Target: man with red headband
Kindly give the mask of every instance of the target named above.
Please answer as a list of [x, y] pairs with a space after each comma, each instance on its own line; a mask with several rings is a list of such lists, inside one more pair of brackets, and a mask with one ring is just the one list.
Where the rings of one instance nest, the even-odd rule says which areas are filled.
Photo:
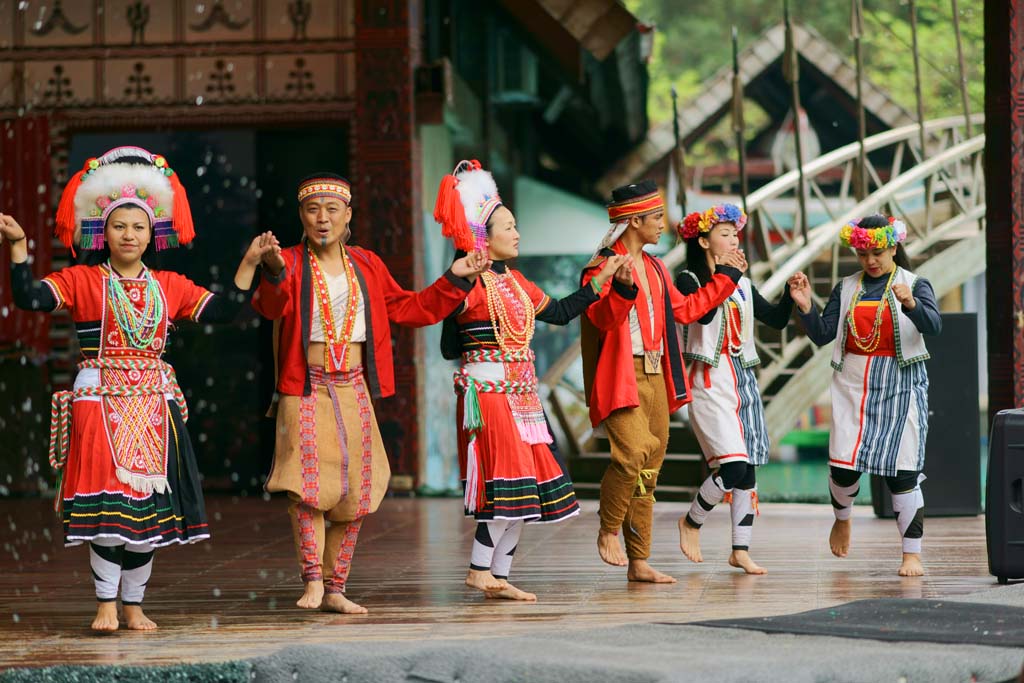
[[[658, 474], [667, 449], [670, 413], [690, 401], [682, 354], [673, 322], [691, 323], [719, 305], [731, 294], [747, 265], [741, 253], [722, 257], [710, 282], [689, 296], [677, 291], [663, 262], [643, 251], [643, 246], [657, 244], [665, 225], [665, 204], [652, 180], [614, 189], [608, 209], [611, 226], [590, 263], [583, 269], [582, 282], [587, 283], [598, 273], [604, 260], [616, 254], [632, 257], [632, 285], [613, 279], [605, 283], [600, 300], [587, 309], [583, 324], [584, 377], [593, 426], [603, 426], [610, 442], [611, 461], [601, 482], [599, 556], [609, 564], [628, 567], [628, 580], [671, 584], [675, 579], [650, 567], [649, 562], [654, 495]], [[625, 554], [617, 537], [620, 527], [625, 538]], [[608, 296], [613, 286], [622, 297]]]
[[298, 187], [299, 214], [305, 232], [301, 243], [264, 258], [264, 274], [252, 305], [264, 316], [275, 321], [274, 334], [277, 384], [275, 457], [266, 490], [287, 492], [292, 502], [289, 509], [305, 590], [298, 607], [345, 613], [365, 613], [366, 609], [344, 597], [344, 590], [362, 519], [377, 509], [387, 489], [391, 472], [370, 399], [393, 395], [395, 383], [389, 322], [418, 328], [440, 322], [464, 301], [477, 275], [490, 265], [477, 251], [453, 263], [449, 271], [419, 293], [401, 289], [377, 254], [348, 244], [352, 212], [350, 183], [337, 174], [321, 173], [304, 179]]

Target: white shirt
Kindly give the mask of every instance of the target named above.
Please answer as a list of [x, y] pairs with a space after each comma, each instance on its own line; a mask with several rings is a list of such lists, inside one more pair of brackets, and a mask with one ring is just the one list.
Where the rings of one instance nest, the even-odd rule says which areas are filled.
[[[345, 272], [337, 276], [332, 276], [323, 272], [330, 296], [336, 334], [340, 335], [343, 331], [342, 327], [346, 316], [349, 292], [348, 282]], [[357, 311], [350, 340], [338, 339], [338, 341], [356, 343], [366, 341], [365, 303], [364, 298], [360, 292]], [[310, 342], [326, 342], [324, 332], [320, 304], [317, 300], [313, 308], [310, 331]]]

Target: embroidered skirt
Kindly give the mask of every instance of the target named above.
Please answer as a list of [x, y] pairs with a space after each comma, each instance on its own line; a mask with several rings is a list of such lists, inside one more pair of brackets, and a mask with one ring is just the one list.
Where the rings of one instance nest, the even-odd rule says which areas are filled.
[[[460, 392], [457, 409], [459, 463], [466, 492], [466, 514], [480, 521], [499, 519], [522, 520], [529, 522], [556, 522], [579, 514], [579, 507], [570, 478], [556, 459], [548, 445], [551, 439], [546, 423], [542, 423], [544, 439], [534, 438], [540, 443], [528, 443], [524, 438], [523, 425], [515, 417], [509, 393], [485, 390], [479, 383], [474, 392]], [[483, 381], [498, 381], [504, 376], [503, 363], [472, 363], [465, 367], [471, 369], [472, 375]], [[465, 428], [467, 395], [473, 403], [471, 410], [478, 411], [482, 426], [473, 433]], [[537, 424], [531, 424], [528, 433], [536, 432]]]
[[834, 371], [831, 386], [833, 425], [830, 438], [829, 465], [884, 476], [895, 476], [898, 470], [920, 471], [924, 466], [928, 419], [928, 378], [924, 363], [918, 362], [900, 369], [896, 357], [884, 356], [868, 356], [846, 353], [842, 371]]
[[[149, 543], [158, 547], [178, 543], [191, 543], [210, 537], [196, 459], [185, 424], [177, 403], [167, 396], [165, 408], [148, 415], [144, 409], [152, 403], [149, 397], [119, 399], [116, 412], [100, 396], [76, 397], [71, 405], [70, 445], [62, 473], [60, 492], [65, 544], [71, 546], [99, 538], [115, 538], [130, 543]], [[111, 431], [131, 428], [129, 420], [149, 419], [153, 427], [158, 421], [162, 436], [150, 444], [153, 449], [152, 458], [165, 461], [159, 487], [141, 491], [131, 485], [141, 481], [125, 474], [124, 462], [114, 458]], [[81, 370], [76, 378], [75, 389], [79, 391], [99, 386], [99, 370]]]
[[745, 461], [755, 465], [767, 464], [769, 457], [769, 444], [762, 401], [753, 368], [744, 368], [740, 362], [727, 353], [722, 353], [717, 368], [696, 360], [691, 367], [691, 387], [693, 399], [688, 408], [692, 427], [709, 465], [714, 468], [728, 462]]
[[310, 396], [282, 396], [278, 405], [275, 452], [273, 466], [265, 488], [271, 492], [288, 492], [292, 498], [321, 511], [331, 511], [330, 519], [337, 521], [355, 520], [377, 509], [387, 490], [390, 478], [390, 468], [361, 366], [345, 372], [327, 373], [320, 367], [310, 366], [310, 376], [313, 390]]

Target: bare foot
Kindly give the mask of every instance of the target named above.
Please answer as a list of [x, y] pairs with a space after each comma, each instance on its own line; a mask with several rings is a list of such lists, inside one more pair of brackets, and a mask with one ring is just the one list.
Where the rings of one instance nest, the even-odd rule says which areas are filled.
[[680, 547], [685, 556], [692, 561], [698, 563], [703, 562], [700, 547], [700, 530], [690, 525], [687, 521], [685, 515], [678, 520], [678, 524], [680, 537]]
[[899, 576], [907, 577], [914, 576], [924, 576], [924, 569], [920, 558], [920, 554], [914, 553], [903, 553], [902, 563], [898, 571]]
[[316, 609], [320, 607], [324, 594], [324, 586], [322, 581], [310, 581], [305, 583], [305, 588], [303, 596], [297, 601], [296, 605], [301, 608], [306, 609]]
[[117, 615], [116, 601], [98, 603], [97, 613], [91, 625], [92, 630], [103, 632], [112, 632], [117, 630], [119, 626]]
[[628, 562], [627, 558], [620, 544], [618, 535], [601, 530], [597, 541], [598, 549], [601, 559], [606, 563], [615, 566], [626, 566]]
[[496, 578], [487, 570], [479, 570], [469, 569], [465, 582], [467, 586], [483, 591], [489, 591], [500, 590], [505, 587], [505, 583]]
[[837, 557], [846, 557], [849, 551], [851, 534], [851, 520], [836, 520], [834, 523], [830, 533], [829, 542], [832, 553]]
[[743, 569], [747, 574], [758, 575], [768, 574], [768, 570], [756, 564], [750, 556], [748, 551], [742, 550], [733, 550], [729, 558], [728, 563], [734, 567]]
[[627, 579], [632, 582], [643, 582], [669, 584], [678, 582], [675, 578], [653, 569], [646, 560], [630, 560], [627, 575]]
[[124, 605], [123, 610], [127, 628], [131, 630], [140, 630], [145, 631], [158, 629], [157, 624], [148, 618], [144, 613], [140, 605]]
[[345, 614], [367, 614], [369, 610], [349, 600], [343, 594], [337, 593], [323, 595], [322, 604], [319, 606], [321, 611]]
[[518, 601], [536, 602], [537, 598], [535, 594], [529, 593], [521, 590], [509, 583], [505, 582], [503, 587], [499, 590], [485, 592], [485, 596], [490, 599], [502, 599]]

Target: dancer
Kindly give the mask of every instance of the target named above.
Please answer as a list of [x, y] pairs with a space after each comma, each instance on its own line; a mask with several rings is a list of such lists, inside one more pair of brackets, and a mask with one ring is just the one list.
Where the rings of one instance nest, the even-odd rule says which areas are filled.
[[355, 614], [367, 613], [365, 608], [345, 598], [345, 586], [363, 518], [377, 509], [388, 487], [390, 470], [371, 400], [394, 394], [393, 354], [389, 322], [417, 328], [440, 322], [464, 300], [478, 273], [487, 268], [487, 258], [476, 252], [456, 261], [444, 275], [420, 293], [401, 289], [377, 254], [349, 244], [352, 194], [349, 182], [338, 174], [320, 173], [300, 181], [297, 196], [304, 237], [298, 245], [265, 255], [263, 275], [252, 304], [265, 317], [275, 321], [274, 332], [277, 380], [275, 456], [265, 490], [289, 493], [289, 510], [305, 593], [296, 603], [300, 608]]
[[925, 573], [920, 559], [923, 534], [923, 496], [920, 488], [928, 424], [928, 377], [924, 361], [929, 358], [923, 335], [935, 335], [941, 332], [941, 319], [931, 283], [911, 272], [909, 260], [902, 244], [907, 234], [903, 221], [874, 214], [844, 225], [839, 235], [842, 246], [854, 249], [863, 271], [840, 280], [820, 314], [812, 303], [809, 279], [802, 273], [795, 273], [789, 281], [792, 296], [800, 311], [800, 319], [810, 339], [820, 347], [838, 338], [832, 354], [833, 375], [831, 389], [833, 423], [829, 449], [829, 486], [835, 518], [829, 541], [834, 556], [845, 557], [850, 550], [852, 502], [859, 491], [860, 473], [882, 475], [891, 493], [903, 550], [899, 576], [919, 576]]
[[[657, 244], [664, 227], [664, 203], [654, 182], [647, 181], [614, 189], [608, 210], [611, 226], [582, 275], [582, 283], [587, 284], [602, 270], [605, 260], [617, 254], [632, 256], [632, 266], [627, 278], [615, 278], [604, 284], [601, 299], [587, 310], [583, 326], [584, 377], [593, 426], [604, 425], [611, 447], [611, 461], [601, 482], [600, 507], [601, 526], [597, 541], [600, 557], [614, 566], [628, 566], [628, 580], [671, 584], [675, 579], [650, 567], [649, 562], [654, 494], [667, 447], [669, 414], [690, 401], [686, 372], [673, 321], [686, 324], [695, 321], [725, 301], [734, 290], [747, 264], [741, 252], [735, 251], [717, 258], [715, 272], [707, 285], [690, 295], [683, 295], [674, 286], [663, 262], [643, 251], [643, 246]], [[622, 550], [618, 537], [620, 527], [625, 538], [626, 552]], [[620, 296], [610, 296], [613, 287]]]
[[[786, 327], [794, 305], [787, 288], [777, 305], [764, 300], [748, 277], [742, 277], [735, 291], [723, 304], [695, 322], [681, 327], [685, 359], [691, 362], [690, 381], [694, 400], [689, 405], [690, 423], [713, 473], [703, 483], [687, 514], [679, 519], [680, 547], [689, 560], [701, 563], [700, 530], [708, 513], [727, 497], [731, 499], [732, 547], [729, 564], [751, 574], [764, 574], [768, 571], [754, 562], [749, 553], [754, 520], [758, 513], [756, 467], [768, 463], [769, 443], [761, 397], [753, 367], [759, 363], [754, 340], [754, 318], [780, 331]], [[676, 286], [687, 295], [709, 282], [716, 258], [739, 250], [739, 233], [747, 223], [747, 216], [738, 206], [720, 203], [703, 212], [690, 213], [678, 227], [679, 235], [687, 242], [687, 270], [677, 275]]]
[[441, 184], [435, 216], [461, 253], [475, 249], [487, 254], [493, 263], [456, 313], [445, 320], [441, 348], [445, 359], [462, 359], [463, 366], [455, 376], [455, 387], [459, 397], [457, 412], [459, 458], [465, 486], [465, 513], [478, 520], [466, 584], [482, 591], [489, 598], [535, 601], [537, 597], [507, 582], [524, 523], [559, 522], [580, 512], [570, 479], [557, 462], [548, 445], [553, 441], [538, 397], [533, 352], [529, 349], [536, 321], [565, 326], [598, 299], [602, 287], [619, 270], [627, 278], [629, 256], [609, 257], [590, 283], [556, 302], [507, 263], [518, 255], [519, 235], [513, 213], [502, 203], [492, 176], [475, 161], [463, 161]]
[[149, 269], [143, 260], [157, 250], [189, 243], [195, 234], [185, 192], [164, 158], [136, 147], [120, 147], [90, 161], [65, 187], [57, 215], [57, 235], [64, 244], [92, 251], [101, 265], [76, 265], [53, 273], [38, 281], [32, 280], [24, 231], [13, 217], [0, 214], [0, 234], [11, 243], [12, 287], [15, 304], [22, 309], [49, 312], [67, 309], [74, 320], [82, 355], [73, 390], [54, 393], [51, 420], [50, 462], [59, 472], [57, 503], [62, 517], [66, 547], [89, 542], [91, 567], [98, 605], [92, 628], [97, 631], [116, 631], [119, 626], [116, 601], [119, 589], [127, 628], [148, 631], [158, 626], [143, 613], [142, 605], [156, 547], [196, 542], [209, 536], [198, 470], [186, 426], [187, 408], [172, 367], [161, 359], [174, 323], [184, 320], [206, 323], [232, 320], [250, 286], [261, 257], [278, 249], [269, 232], [255, 238], [234, 275], [234, 292], [217, 296], [176, 273]]

